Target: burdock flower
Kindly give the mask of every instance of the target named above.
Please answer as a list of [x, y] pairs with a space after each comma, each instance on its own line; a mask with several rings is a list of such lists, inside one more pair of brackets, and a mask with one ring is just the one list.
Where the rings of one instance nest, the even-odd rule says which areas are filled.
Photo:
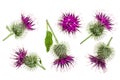
[[23, 48], [22, 49], [18, 49], [20, 50], [15, 52], [16, 55], [13, 55], [16, 57], [13, 59], [17, 61], [14, 63], [16, 67], [19, 67], [24, 64], [25, 65], [29, 68], [32, 69], [37, 67], [38, 66], [45, 70], [44, 66], [42, 65], [42, 61], [41, 60], [37, 55], [33, 54], [27, 55], [27, 51]]
[[97, 13], [99, 14], [96, 14], [95, 18], [97, 19], [99, 23], [105, 27], [106, 29], [111, 30], [112, 29], [111, 25], [113, 25], [111, 22], [111, 20], [109, 16], [105, 16], [107, 15], [102, 13]]
[[98, 13], [98, 15], [97, 13], [95, 17], [97, 20], [97, 22], [90, 24], [88, 28], [89, 34], [89, 36], [82, 41], [81, 41], [80, 45], [81, 44], [91, 37], [96, 38], [94, 39], [98, 39], [105, 33], [105, 29], [106, 29], [110, 31], [112, 29], [111, 25], [113, 25], [111, 22], [111, 21], [110, 17], [109, 17], [102, 13]]
[[26, 29], [30, 30], [34, 30], [34, 28], [32, 28], [35, 24], [34, 25], [32, 20], [29, 16], [25, 17], [22, 13], [21, 18], [22, 22]]
[[10, 32], [8, 36], [7, 36], [2, 40], [4, 41], [10, 37], [10, 36], [15, 35], [15, 38], [18, 38], [22, 36], [24, 32], [25, 29], [23, 28], [21, 23], [13, 23], [10, 27], [10, 29], [7, 25], [6, 29]]
[[96, 51], [97, 55], [95, 56], [90, 55], [89, 57], [91, 64], [93, 64], [94, 67], [95, 65], [98, 69], [101, 68], [104, 70], [106, 69], [106, 59], [111, 58], [113, 51], [111, 47], [109, 47], [109, 45], [112, 39], [112, 37], [111, 37], [107, 45], [103, 43], [98, 44], [97, 49], [96, 47], [97, 50]]
[[14, 52], [17, 54], [13, 56], [15, 56], [14, 60], [15, 59], [16, 60], [15, 65], [16, 67], [20, 67], [23, 63], [24, 65], [24, 61], [27, 53], [26, 49], [25, 51], [24, 48], [23, 49], [19, 49], [19, 51]]
[[54, 54], [59, 58], [54, 61], [54, 65], [57, 65], [57, 67], [64, 68], [64, 67], [68, 67], [73, 64], [74, 60], [73, 58], [75, 57], [69, 56], [67, 54], [67, 48], [65, 44], [57, 44], [56, 46], [55, 44], [53, 48]]
[[62, 18], [60, 19], [59, 24], [63, 31], [70, 33], [75, 33], [78, 29], [80, 26], [79, 22], [81, 21], [79, 20], [78, 16], [76, 16], [72, 13], [65, 13], [67, 14], [63, 14]]
[[73, 64], [74, 60], [73, 58], [75, 57], [69, 56], [66, 55], [66, 56], [59, 58], [54, 61], [54, 65], [58, 65], [56, 66], [62, 68], [69, 66], [68, 67]]
[[4, 41], [8, 38], [13, 35], [15, 35], [16, 39], [17, 38], [21, 37], [26, 29], [30, 30], [34, 30], [32, 27], [36, 24], [33, 24], [33, 22], [29, 16], [25, 17], [24, 15], [21, 15], [21, 20], [23, 21], [14, 23], [11, 25], [6, 27], [6, 29], [11, 33], [2, 40]]
[[[57, 44], [53, 45], [53, 49], [52, 49], [54, 54], [56, 55], [57, 59], [56, 58], [54, 62], [53, 60], [53, 65], [57, 66], [57, 68], [59, 68], [63, 69], [71, 66], [74, 62], [74, 57], [71, 56], [67, 54], [68, 52], [67, 53], [68, 49], [66, 45], [64, 44], [66, 43], [59, 43], [59, 42], [54, 32], [53, 31], [53, 30], [48, 21], [49, 20], [46, 20], [47, 28], [47, 32], [48, 32], [46, 37], [45, 40], [46, 49], [50, 48], [49, 49], [48, 51], [47, 49], [47, 53], [49, 51], [51, 47], [53, 42], [52, 39], [52, 34], [55, 39], [56, 43]], [[69, 16], [73, 17], [74, 15], [73, 14], [69, 14]], [[48, 30], [49, 29], [51, 30]]]

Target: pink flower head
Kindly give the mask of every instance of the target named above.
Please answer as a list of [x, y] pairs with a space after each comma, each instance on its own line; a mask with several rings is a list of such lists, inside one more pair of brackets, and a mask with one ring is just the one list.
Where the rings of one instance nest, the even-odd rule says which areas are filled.
[[23, 24], [24, 24], [26, 29], [31, 30], [35, 30], [32, 28], [35, 24], [34, 25], [32, 20], [29, 16], [25, 17], [24, 15], [21, 15], [21, 19]]
[[25, 56], [26, 58], [27, 51], [24, 50], [24, 47], [23, 49], [19, 49], [19, 51], [14, 52], [17, 54], [13, 56], [15, 56], [14, 60], [15, 59], [16, 60], [15, 65], [16, 67], [20, 67], [24, 62]]
[[100, 24], [104, 26], [107, 30], [111, 30], [112, 29], [111, 25], [113, 25], [111, 22], [111, 21], [110, 17], [105, 15], [106, 14], [101, 13], [97, 13], [99, 14], [96, 14], [95, 18], [97, 19]]
[[71, 66], [74, 61], [73, 57], [74, 58], [75, 57], [70, 56], [66, 56], [55, 60], [54, 63], [54, 65], [57, 65], [57, 67], [63, 68], [68, 66], [69, 68], [70, 64]]
[[104, 71], [106, 68], [106, 64], [104, 59], [100, 59], [97, 57], [95, 57], [91, 55], [90, 54], [89, 58], [92, 64], [95, 64], [93, 65], [99, 68], [102, 68]]
[[68, 14], [63, 14], [62, 18], [59, 23], [59, 24], [61, 27], [63, 31], [70, 33], [75, 33], [78, 29], [80, 26], [79, 21], [80, 23], [78, 16], [75, 16], [75, 15], [71, 13], [66, 13]]

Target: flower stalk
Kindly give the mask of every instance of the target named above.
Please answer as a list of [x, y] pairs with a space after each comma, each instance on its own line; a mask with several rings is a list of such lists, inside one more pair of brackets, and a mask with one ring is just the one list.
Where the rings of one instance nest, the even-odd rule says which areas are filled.
[[48, 26], [49, 27], [54, 37], [57, 44], [59, 43], [57, 38], [53, 30], [48, 21], [47, 19], [46, 21], [47, 27], [48, 25], [47, 29], [48, 31]]
[[46, 68], [41, 64], [42, 65], [38, 64], [36, 64], [44, 70], [46, 70]]
[[89, 39], [92, 35], [93, 34], [90, 35], [81, 42], [80, 44], [84, 43], [85, 41]]
[[8, 36], [7, 36], [1, 41], [4, 41], [14, 34], [12, 31]]
[[111, 41], [113, 38], [114, 37], [111, 37], [107, 44], [107, 46], [109, 46]]

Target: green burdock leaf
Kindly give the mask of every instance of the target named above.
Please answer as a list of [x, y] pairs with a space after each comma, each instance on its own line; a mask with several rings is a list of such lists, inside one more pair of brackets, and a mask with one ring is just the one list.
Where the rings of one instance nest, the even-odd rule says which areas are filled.
[[52, 47], [53, 42], [52, 38], [52, 34], [49, 30], [48, 32], [47, 30], [45, 40], [46, 51], [49, 52], [51, 45]]

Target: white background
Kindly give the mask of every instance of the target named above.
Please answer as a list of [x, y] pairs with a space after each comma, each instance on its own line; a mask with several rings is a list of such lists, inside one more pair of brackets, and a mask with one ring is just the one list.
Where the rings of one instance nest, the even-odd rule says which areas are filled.
[[[0, 0], [0, 80], [119, 80], [120, 78], [119, 73], [120, 75], [120, 54], [119, 49], [120, 45], [119, 43], [120, 39], [119, 35], [120, 31], [120, 11], [119, 0]], [[74, 66], [69, 69], [62, 71], [60, 71], [56, 70], [56, 67], [52, 65], [52, 63], [56, 57], [53, 54], [51, 50], [48, 54], [46, 51], [44, 44], [44, 40], [46, 32], [46, 25], [45, 20], [48, 19], [52, 27], [60, 42], [65, 42], [68, 44], [70, 49], [68, 53], [75, 57], [75, 61]], [[109, 32], [110, 31], [106, 31], [106, 35], [105, 35], [101, 38], [99, 40], [95, 40], [91, 38], [81, 45], [79, 44], [84, 38], [88, 36], [87, 27], [89, 23], [90, 22], [95, 20], [94, 15], [98, 12], [103, 12], [110, 16], [114, 25], [112, 26], [113, 30]], [[113, 39], [110, 46], [114, 48], [114, 55], [112, 59], [107, 62], [107, 70], [105, 73], [101, 70], [95, 69], [97, 68], [92, 68], [88, 59], [88, 55], [90, 54], [95, 55], [94, 52], [95, 45], [99, 42], [103, 42], [107, 43], [112, 35]], [[10, 58], [12, 58], [15, 50], [16, 50], [23, 47], [29, 51], [27, 52], [34, 52], [40, 56], [46, 69], [45, 71], [38, 67], [37, 69], [31, 71], [26, 68], [26, 67], [22, 66], [22, 67], [18, 69], [13, 66], [13, 64], [14, 60]], [[16, 21], [20, 22], [21, 13], [26, 15], [30, 15], [33, 19], [34, 20], [36, 25], [33, 27], [37, 28], [33, 31], [27, 31], [23, 38], [17, 39], [14, 38], [14, 36], [10, 37], [10, 38], [3, 42], [2, 39], [10, 33], [6, 30], [6, 25], [10, 25], [12, 23]], [[76, 13], [74, 14], [79, 15], [81, 22], [81, 27], [79, 28], [80, 32], [75, 33], [77, 34], [69, 35], [61, 31], [58, 25], [58, 21], [62, 14], [63, 13], [68, 13], [66, 12]]]

